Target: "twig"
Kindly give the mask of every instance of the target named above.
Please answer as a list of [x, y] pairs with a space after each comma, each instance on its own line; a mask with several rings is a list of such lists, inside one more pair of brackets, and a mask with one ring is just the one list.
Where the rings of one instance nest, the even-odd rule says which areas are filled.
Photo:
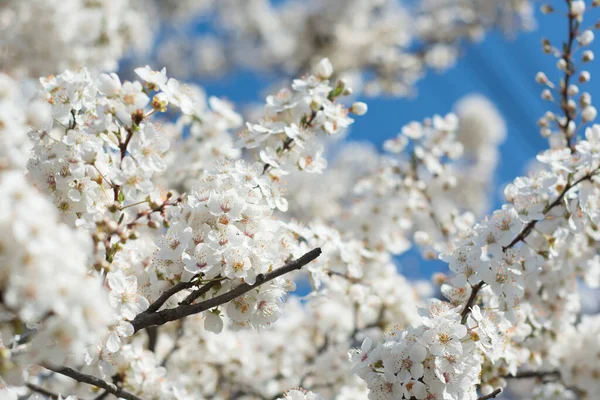
[[494, 398], [499, 395], [502, 391], [503, 390], [499, 388], [487, 395], [479, 397], [478, 400], [488, 400]]
[[321, 248], [316, 248], [296, 260], [292, 261], [284, 266], [269, 273], [257, 276], [255, 283], [251, 285], [244, 283], [228, 292], [200, 303], [189, 305], [181, 305], [174, 308], [152, 313], [144, 312], [135, 317], [132, 323], [135, 332], [150, 326], [158, 325], [162, 325], [168, 322], [184, 318], [190, 315], [197, 314], [204, 311], [226, 303], [265, 283], [294, 270], [297, 270], [314, 260], [321, 254]]
[[98, 396], [93, 399], [95, 400], [102, 400], [106, 398], [110, 393], [111, 392], [105, 391], [99, 395]]
[[54, 399], [58, 399], [59, 395], [48, 390], [44, 388], [31, 383], [26, 383], [26, 387], [33, 391], [41, 394], [47, 397]]
[[196, 283], [194, 282], [195, 278], [191, 278], [193, 279], [188, 282], [180, 282], [174, 285], [163, 293], [147, 308], [146, 312], [156, 312], [168, 299], [174, 295], [179, 292], [193, 287]]
[[569, 109], [569, 92], [568, 88], [570, 83], [570, 78], [575, 72], [571, 58], [573, 49], [573, 42], [576, 37], [579, 26], [579, 23], [571, 11], [571, 1], [567, 0], [567, 4], [569, 9], [568, 16], [569, 29], [568, 32], [568, 40], [563, 49], [563, 58], [566, 63], [566, 67], [564, 73], [564, 81], [563, 86], [561, 89], [561, 108], [564, 112], [565, 116], [565, 123], [561, 127], [568, 147], [573, 153], [574, 149], [572, 142], [573, 136], [569, 135], [569, 125], [573, 118], [572, 114]]
[[178, 304], [182, 305], [189, 305], [191, 304], [197, 299], [208, 292], [211, 289], [221, 282], [222, 281], [217, 279], [212, 281], [211, 281], [198, 289], [194, 291], [190, 294], [183, 300]]
[[62, 366], [57, 366], [50, 364], [44, 364], [43, 367], [54, 372], [71, 378], [79, 382], [88, 384], [103, 389], [116, 396], [128, 400], [142, 400], [142, 399], [126, 391], [114, 384], [105, 381], [90, 375], [81, 373], [71, 368]]
[[470, 296], [461, 313], [462, 321], [462, 323], [466, 322], [466, 318], [467, 318], [471, 308], [473, 306], [478, 294], [479, 290], [483, 287], [485, 283], [482, 281], [473, 287]]
[[508, 375], [503, 378], [507, 379], [533, 379], [531, 378], [541, 379], [547, 377], [560, 377], [560, 372], [556, 370], [550, 371], [526, 371], [520, 372], [515, 375]]
[[158, 339], [158, 327], [156, 326], [151, 326], [146, 329], [146, 332], [148, 336], [148, 342], [147, 346], [148, 350], [154, 352], [156, 348], [156, 346]]

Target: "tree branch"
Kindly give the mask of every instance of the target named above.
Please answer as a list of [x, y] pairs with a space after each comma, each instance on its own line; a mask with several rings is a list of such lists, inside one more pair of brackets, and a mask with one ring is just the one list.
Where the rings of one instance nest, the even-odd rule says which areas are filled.
[[81, 373], [71, 368], [62, 366], [57, 366], [50, 364], [44, 364], [43, 367], [54, 372], [71, 378], [79, 382], [88, 384], [103, 389], [116, 396], [128, 400], [142, 400], [142, 399], [126, 391], [114, 384], [105, 381], [90, 375]]
[[162, 325], [168, 322], [184, 318], [190, 315], [197, 314], [204, 311], [226, 303], [265, 283], [294, 270], [297, 270], [314, 260], [321, 254], [321, 248], [315, 248], [298, 259], [290, 262], [282, 267], [269, 273], [257, 276], [256, 281], [253, 285], [244, 283], [228, 292], [200, 303], [189, 305], [184, 304], [174, 308], [151, 313], [144, 312], [140, 314], [131, 322], [136, 332], [147, 327], [157, 325]]
[[48, 390], [44, 388], [31, 383], [26, 383], [26, 387], [30, 389], [31, 391], [39, 393], [49, 398], [54, 399], [58, 399], [59, 395]]
[[178, 304], [183, 305], [189, 305], [191, 304], [197, 299], [208, 292], [211, 289], [221, 282], [221, 280], [213, 280], [198, 289], [194, 291], [190, 294], [182, 301]]
[[503, 390], [499, 388], [487, 395], [479, 397], [478, 400], [488, 400], [497, 397], [502, 391]]
[[170, 288], [161, 294], [148, 308], [145, 312], [151, 313], [155, 312], [171, 297], [177, 293], [184, 290], [188, 289], [192, 287], [196, 284], [193, 279], [188, 282], [180, 282], [174, 285]]
[[485, 283], [482, 281], [473, 287], [470, 296], [461, 313], [462, 321], [463, 325], [465, 323], [471, 308], [474, 304], [478, 293], [484, 285]]
[[508, 375], [503, 378], [508, 379], [531, 379], [535, 378], [538, 379], [542, 379], [546, 377], [555, 377], [560, 378], [560, 372], [557, 370], [550, 371], [526, 371], [520, 372], [515, 375]]

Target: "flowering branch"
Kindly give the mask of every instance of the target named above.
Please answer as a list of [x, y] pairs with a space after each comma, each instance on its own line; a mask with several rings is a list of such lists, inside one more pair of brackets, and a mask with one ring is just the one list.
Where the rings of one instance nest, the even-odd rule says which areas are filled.
[[143, 400], [133, 394], [126, 391], [114, 384], [105, 381], [90, 375], [84, 374], [74, 370], [72, 368], [60, 366], [56, 366], [49, 364], [44, 364], [43, 367], [57, 373], [71, 378], [79, 382], [89, 384], [105, 390], [110, 393], [120, 398], [128, 400]]
[[252, 285], [245, 283], [228, 292], [200, 303], [191, 305], [183, 304], [175, 308], [164, 310], [158, 312], [150, 313], [144, 312], [135, 317], [132, 323], [135, 332], [150, 326], [158, 325], [162, 325], [168, 322], [184, 318], [190, 315], [196, 314], [226, 303], [265, 283], [294, 270], [297, 270], [314, 260], [321, 254], [321, 248], [315, 248], [298, 259], [290, 262], [282, 267], [266, 274], [260, 275], [256, 278], [256, 282]]
[[[599, 167], [585, 175], [573, 183], [569, 182], [567, 184], [558, 197], [551, 203], [547, 205], [543, 211], [544, 215], [562, 202], [564, 197], [569, 190], [583, 182], [591, 179], [600, 168]], [[503, 252], [513, 247], [520, 242], [525, 240], [535, 227], [538, 220], [533, 220], [528, 223], [514, 239], [506, 246], [502, 248]], [[478, 292], [482, 289], [485, 284], [486, 283], [482, 281], [473, 287], [471, 294], [461, 313], [463, 323], [465, 322], [476, 299]]]
[[575, 73], [571, 57], [573, 48], [573, 44], [577, 34], [579, 23], [571, 9], [571, 1], [567, 1], [569, 9], [568, 16], [569, 29], [568, 40], [564, 47], [563, 60], [567, 63], [564, 72], [564, 84], [561, 88], [561, 108], [564, 112], [565, 116], [565, 123], [561, 126], [567, 145], [573, 153], [574, 149], [572, 144], [572, 140], [574, 136], [569, 133], [569, 126], [572, 119], [572, 113], [569, 107], [569, 102], [570, 98], [569, 93], [569, 84], [571, 76]]

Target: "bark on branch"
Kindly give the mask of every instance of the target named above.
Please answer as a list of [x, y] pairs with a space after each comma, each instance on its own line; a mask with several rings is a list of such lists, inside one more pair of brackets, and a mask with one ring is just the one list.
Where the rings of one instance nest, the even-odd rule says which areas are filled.
[[105, 381], [90, 375], [81, 373], [71, 368], [62, 366], [57, 366], [50, 364], [44, 364], [43, 367], [54, 372], [71, 378], [79, 382], [89, 384], [105, 390], [110, 393], [120, 398], [128, 400], [142, 400], [142, 399], [126, 391], [114, 384]]
[[560, 372], [556, 370], [550, 371], [528, 371], [520, 372], [515, 375], [510, 375], [503, 377], [506, 379], [541, 379], [545, 378], [550, 377], [560, 378]]
[[503, 391], [499, 388], [487, 395], [479, 397], [478, 400], [488, 400], [496, 397]]
[[297, 270], [314, 260], [321, 254], [321, 248], [315, 248], [298, 259], [291, 262], [269, 273], [257, 276], [256, 281], [253, 285], [245, 283], [224, 294], [218, 296], [196, 304], [183, 304], [177, 307], [156, 312], [144, 312], [140, 314], [131, 322], [135, 332], [150, 326], [159, 325], [205, 311], [228, 302], [267, 282], [292, 271]]

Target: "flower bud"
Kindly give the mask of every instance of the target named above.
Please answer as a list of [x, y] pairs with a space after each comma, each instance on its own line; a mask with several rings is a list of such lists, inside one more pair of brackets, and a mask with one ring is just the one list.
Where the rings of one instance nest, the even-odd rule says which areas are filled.
[[579, 99], [581, 107], [584, 108], [589, 105], [591, 104], [591, 96], [588, 92], [584, 92], [580, 97], [580, 99]]
[[590, 81], [591, 77], [590, 73], [587, 71], [582, 71], [580, 74], [579, 78], [579, 82], [583, 83], [588, 82]]
[[328, 58], [323, 58], [316, 67], [315, 70], [315, 75], [320, 78], [323, 79], [329, 79], [333, 73], [333, 67]]
[[581, 113], [583, 122], [589, 122], [595, 120], [596, 116], [597, 116], [597, 112], [596, 108], [590, 105], [584, 108]]
[[570, 4], [570, 14], [575, 17], [581, 17], [585, 11], [586, 6], [584, 1], [582, 0], [573, 0]]
[[350, 112], [360, 116], [366, 114], [366, 113], [368, 109], [367, 105], [363, 102], [357, 102], [353, 103], [350, 109]]
[[579, 89], [577, 85], [572, 84], [568, 86], [567, 92], [569, 96], [574, 96], [578, 94], [579, 93]]
[[586, 46], [592, 43], [595, 37], [594, 33], [590, 29], [586, 30], [578, 37], [578, 41], [582, 46]]
[[545, 73], [540, 71], [540, 72], [537, 73], [535, 78], [537, 83], [542, 84], [546, 84], [548, 83], [548, 79]]
[[160, 225], [157, 221], [152, 220], [148, 222], [148, 227], [152, 229], [157, 229], [161, 226]]

